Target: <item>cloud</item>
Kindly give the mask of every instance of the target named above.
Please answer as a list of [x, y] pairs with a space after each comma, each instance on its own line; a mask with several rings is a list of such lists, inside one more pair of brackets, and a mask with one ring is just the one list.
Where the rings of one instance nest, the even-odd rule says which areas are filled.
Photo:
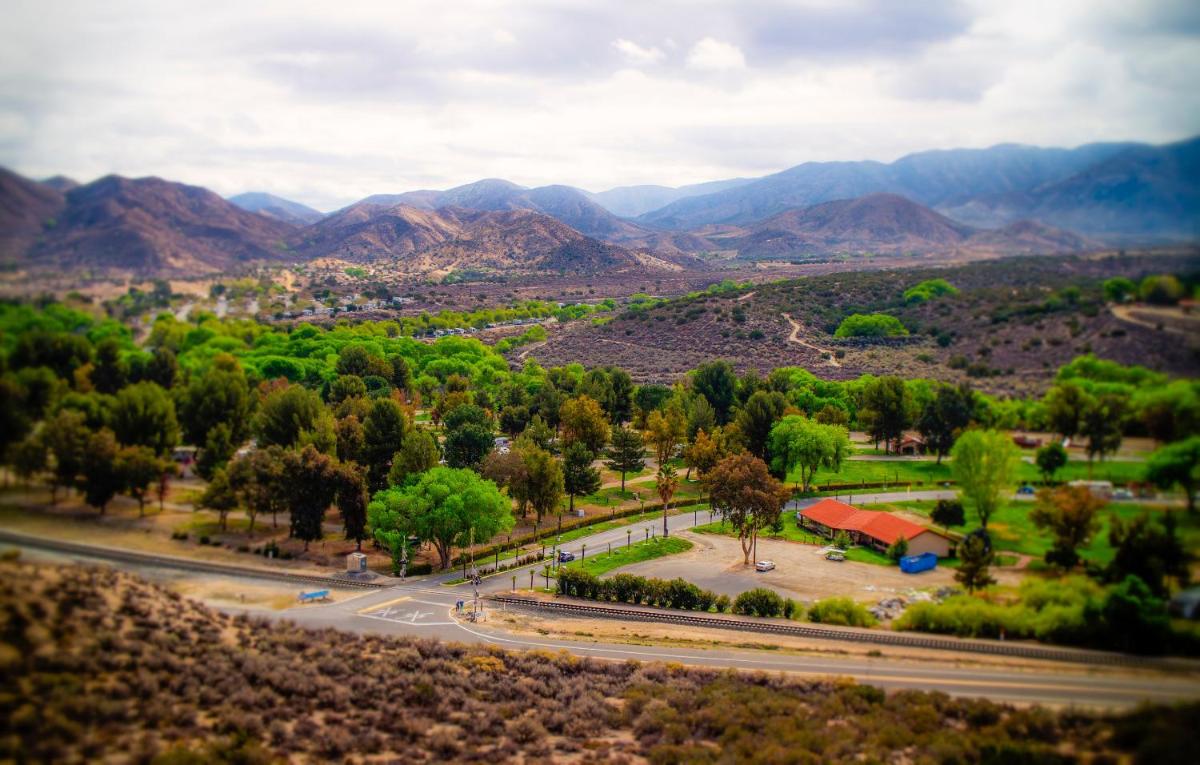
[[662, 50], [656, 47], [643, 47], [628, 39], [620, 38], [612, 43], [613, 47], [619, 51], [630, 64], [637, 65], [645, 65], [657, 63], [666, 57]]
[[371, 193], [447, 187], [485, 177], [506, 177], [525, 186], [562, 182], [596, 190], [625, 183], [681, 184], [771, 172], [810, 160], [891, 159], [916, 150], [1005, 142], [1064, 146], [1104, 140], [1171, 141], [1200, 133], [1200, 6], [1186, 0], [933, 0], [917, 3], [871, 0], [666, 0], [658, 2], [471, 0], [417, 0], [343, 3], [335, 17], [317, 0], [264, 0], [251, 4], [217, 1], [184, 7], [135, 1], [8, 0], [0, 33], [0, 163], [36, 178], [63, 173], [85, 181], [105, 174], [154, 175], [206, 186], [224, 194], [263, 189], [329, 210]]
[[735, 45], [709, 37], [705, 37], [697, 42], [690, 50], [687, 57], [687, 66], [692, 69], [703, 71], [724, 71], [742, 69], [746, 64], [745, 57], [741, 50]]

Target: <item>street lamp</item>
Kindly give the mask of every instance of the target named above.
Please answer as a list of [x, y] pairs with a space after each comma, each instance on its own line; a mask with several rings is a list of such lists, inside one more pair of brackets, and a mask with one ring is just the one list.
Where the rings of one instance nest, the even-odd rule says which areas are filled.
[[627, 529], [627, 548], [631, 546], [631, 537], [632, 531], [631, 529]]
[[586, 557], [586, 544], [583, 544], [581, 548], [581, 563]]

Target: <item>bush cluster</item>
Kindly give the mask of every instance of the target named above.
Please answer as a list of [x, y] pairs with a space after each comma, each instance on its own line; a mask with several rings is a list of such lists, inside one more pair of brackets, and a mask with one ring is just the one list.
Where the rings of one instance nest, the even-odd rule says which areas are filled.
[[560, 568], [556, 584], [558, 594], [602, 601], [637, 604], [706, 612], [716, 610], [719, 614], [729, 610], [730, 602], [728, 597], [703, 589], [681, 578], [669, 580], [643, 577], [629, 574], [617, 574], [607, 579], [602, 579], [580, 569]]
[[895, 623], [897, 629], [990, 638], [1006, 637], [1035, 639], [1043, 642], [1140, 653], [1159, 653], [1170, 650], [1191, 654], [1200, 653], [1200, 642], [1191, 633], [1173, 632], [1165, 606], [1137, 576], [1129, 576], [1119, 584], [1107, 589], [1081, 576], [1052, 581], [1027, 579], [1020, 587], [1018, 600], [1011, 602], [1001, 602], [968, 595], [955, 596], [941, 603], [918, 603], [909, 607]]

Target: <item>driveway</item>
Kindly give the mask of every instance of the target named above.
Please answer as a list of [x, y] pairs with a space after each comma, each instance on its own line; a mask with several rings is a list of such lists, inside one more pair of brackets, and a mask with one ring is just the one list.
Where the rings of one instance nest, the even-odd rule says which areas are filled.
[[808, 601], [834, 596], [848, 596], [861, 601], [873, 603], [885, 595], [911, 590], [954, 585], [952, 569], [939, 568], [918, 574], [904, 574], [899, 568], [849, 561], [837, 563], [825, 560], [820, 547], [779, 540], [758, 539], [758, 560], [773, 560], [778, 566], [772, 572], [758, 573], [750, 566], [744, 566], [740, 543], [734, 538], [710, 534], [681, 532], [677, 535], [693, 542], [695, 546], [689, 552], [623, 567], [620, 572], [667, 579], [681, 577], [700, 586], [731, 597], [758, 586], [766, 586], [786, 597]]

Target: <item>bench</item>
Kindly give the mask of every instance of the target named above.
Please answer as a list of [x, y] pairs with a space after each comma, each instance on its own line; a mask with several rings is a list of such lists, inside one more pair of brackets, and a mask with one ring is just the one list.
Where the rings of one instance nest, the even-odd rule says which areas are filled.
[[317, 601], [328, 601], [330, 593], [328, 589], [309, 592], [301, 592], [298, 597], [298, 602], [302, 604]]

